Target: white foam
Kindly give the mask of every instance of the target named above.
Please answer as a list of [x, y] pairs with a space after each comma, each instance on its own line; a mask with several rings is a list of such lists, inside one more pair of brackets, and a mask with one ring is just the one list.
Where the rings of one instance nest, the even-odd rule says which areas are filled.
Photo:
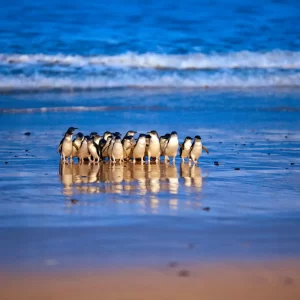
[[141, 54], [130, 52], [118, 55], [110, 56], [105, 55], [91, 56], [70, 55], [56, 54], [58, 55], [35, 54], [0, 54], [0, 64], [7, 64], [11, 65], [18, 64], [26, 65], [39, 64], [66, 65], [74, 66], [99, 65], [110, 67], [149, 68], [159, 69], [160, 68], [184, 70], [187, 69], [225, 69], [248, 68], [259, 68], [266, 69], [270, 68], [291, 69], [300, 69], [300, 52], [277, 50], [267, 52], [253, 52], [247, 51], [233, 52], [224, 54], [216, 53], [207, 54], [201, 53], [193, 53], [181, 55], [176, 55], [149, 53]]
[[138, 75], [134, 73], [123, 73], [117, 77], [111, 78], [103, 76], [91, 76], [82, 78], [60, 77], [47, 77], [38, 74], [34, 76], [24, 77], [26, 76], [0, 76], [0, 91], [28, 91], [51, 90], [67, 90], [71, 91], [77, 89], [95, 89], [108, 88], [131, 87], [139, 87], [162, 88], [166, 87], [175, 88], [204, 88], [208, 87], [215, 88], [241, 88], [264, 87], [300, 87], [300, 73], [290, 74], [279, 73], [277, 74], [267, 74], [261, 75], [255, 74], [244, 76], [233, 73], [227, 73], [201, 74], [187, 77], [179, 74], [160, 74], [159, 72], [154, 76], [149, 77], [146, 75]]

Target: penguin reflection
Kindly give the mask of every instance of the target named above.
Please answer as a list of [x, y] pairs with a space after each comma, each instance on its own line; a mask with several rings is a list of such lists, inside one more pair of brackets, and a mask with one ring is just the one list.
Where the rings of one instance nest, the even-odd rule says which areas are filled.
[[183, 178], [184, 185], [188, 187], [194, 186], [200, 192], [202, 185], [202, 179], [200, 166], [181, 163], [179, 173], [176, 164], [161, 163], [157, 164], [155, 161], [148, 164], [135, 163], [113, 164], [102, 162], [98, 164], [89, 164], [85, 163], [79, 164], [68, 164], [61, 162], [59, 168], [60, 179], [64, 187], [64, 193], [68, 194], [72, 193], [72, 186], [76, 183], [76, 189], [82, 192], [95, 192], [95, 190], [91, 191], [87, 189], [87, 183], [100, 183], [104, 184], [104, 188], [98, 186], [97, 190], [106, 193], [136, 192], [142, 195], [149, 193], [156, 194], [162, 191], [168, 192], [171, 194], [177, 194], [179, 189], [179, 178]]

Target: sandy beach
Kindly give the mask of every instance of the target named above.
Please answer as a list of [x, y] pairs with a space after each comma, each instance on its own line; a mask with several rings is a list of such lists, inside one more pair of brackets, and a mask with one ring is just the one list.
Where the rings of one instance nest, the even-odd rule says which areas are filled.
[[171, 262], [167, 265], [159, 268], [115, 269], [102, 269], [96, 272], [87, 270], [79, 272], [54, 272], [50, 266], [48, 272], [38, 273], [0, 274], [1, 299], [9, 300], [14, 299], [87, 299], [127, 300], [154, 299], [230, 299], [300, 299], [300, 288], [299, 284], [300, 276], [300, 264], [298, 260], [287, 260], [289, 261], [273, 262], [268, 261], [251, 263], [231, 263], [192, 265], [182, 265]]

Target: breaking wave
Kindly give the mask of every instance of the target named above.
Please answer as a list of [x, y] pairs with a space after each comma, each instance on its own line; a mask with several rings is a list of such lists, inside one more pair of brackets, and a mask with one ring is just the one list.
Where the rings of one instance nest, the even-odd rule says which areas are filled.
[[214, 53], [210, 54], [194, 53], [180, 55], [162, 54], [150, 53], [140, 54], [129, 52], [123, 54], [111, 56], [104, 55], [90, 56], [70, 55], [56, 54], [58, 55], [35, 54], [0, 54], [0, 64], [8, 64], [12, 65], [19, 64], [41, 64], [77, 66], [96, 65], [112, 67], [146, 68], [161, 69], [176, 69], [181, 70], [196, 69], [215, 69], [224, 68], [228, 69], [249, 68], [259, 68], [266, 69], [270, 68], [293, 69], [300, 69], [300, 52], [284, 51], [278, 50], [267, 52], [256, 52], [244, 51], [222, 54]]
[[175, 55], [148, 53], [146, 54], [128, 53], [112, 56], [85, 56], [56, 54], [58, 55], [32, 54], [0, 54], [0, 92], [59, 90], [79, 90], [134, 87], [139, 88], [145, 87], [152, 88], [240, 88], [267, 87], [300, 87], [300, 52], [283, 51], [279, 50], [264, 53], [244, 51], [224, 54], [206, 54], [196, 53], [181, 55]]
[[150, 78], [139, 76], [138, 78], [128, 75], [120, 76], [117, 78], [107, 78], [103, 76], [83, 78], [85, 79], [67, 77], [63, 78], [54, 78], [41, 76], [41, 75], [29, 77], [19, 76], [21, 77], [0, 77], [0, 91], [4, 92], [19, 91], [32, 91], [55, 90], [84, 90], [110, 88], [134, 87], [139, 88], [145, 87], [152, 88], [163, 88], [167, 87], [176, 88], [239, 88], [266, 87], [300, 87], [300, 73], [289, 75], [276, 75], [244, 77], [230, 74], [217, 74], [209, 76], [185, 77], [176, 74], [170, 75], [164, 75]]

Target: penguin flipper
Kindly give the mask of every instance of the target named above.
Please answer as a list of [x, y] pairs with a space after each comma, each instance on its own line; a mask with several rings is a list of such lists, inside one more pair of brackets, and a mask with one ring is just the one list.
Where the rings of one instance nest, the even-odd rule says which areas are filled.
[[179, 144], [180, 149], [183, 149], [184, 147], [184, 145], [180, 143]]
[[208, 155], [209, 153], [208, 149], [204, 146], [202, 144], [202, 147], [206, 152]]
[[73, 140], [72, 144], [74, 148], [75, 147], [78, 152], [79, 148], [74, 142]]
[[58, 153], [61, 153], [63, 141], [64, 141], [64, 138], [63, 138], [60, 143], [57, 150]]

